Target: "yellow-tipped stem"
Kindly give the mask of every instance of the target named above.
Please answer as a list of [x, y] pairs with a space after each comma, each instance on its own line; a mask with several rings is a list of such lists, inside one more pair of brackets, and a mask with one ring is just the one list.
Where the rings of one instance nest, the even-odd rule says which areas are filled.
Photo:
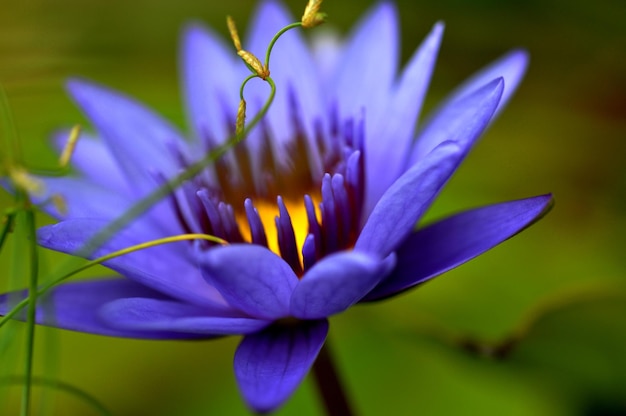
[[9, 167], [9, 176], [14, 184], [19, 188], [24, 190], [31, 194], [38, 196], [44, 194], [44, 185], [42, 181], [34, 177], [28, 173], [25, 169], [15, 166], [17, 167]]
[[325, 19], [326, 15], [319, 12], [321, 6], [322, 0], [309, 0], [302, 17], [302, 27], [307, 28], [311, 28], [319, 25], [323, 23]]
[[241, 42], [238, 34], [236, 26], [234, 20], [231, 16], [227, 16], [227, 25], [230, 35], [235, 47], [238, 52], [242, 50]]
[[254, 73], [264, 80], [270, 75], [269, 71], [261, 62], [256, 56], [249, 52], [244, 50], [239, 50], [238, 54], [250, 69]]
[[68, 140], [59, 158], [59, 165], [63, 168], [67, 167], [75, 149], [76, 144], [80, 135], [81, 128], [78, 124], [72, 128]]
[[237, 114], [236, 125], [236, 135], [240, 137], [243, 133], [245, 127], [246, 107], [246, 101], [243, 99], [241, 99], [239, 105]]
[[58, 213], [64, 216], [67, 215], [68, 211], [68, 207], [66, 201], [62, 196], [58, 194], [55, 194], [50, 197], [50, 199], [53, 205], [56, 209]]

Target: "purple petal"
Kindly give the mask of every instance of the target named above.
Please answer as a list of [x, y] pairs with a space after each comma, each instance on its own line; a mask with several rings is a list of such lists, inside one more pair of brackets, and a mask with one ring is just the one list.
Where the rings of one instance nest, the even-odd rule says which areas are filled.
[[248, 405], [257, 412], [269, 412], [277, 408], [290, 397], [309, 371], [324, 343], [328, 330], [328, 323], [325, 319], [317, 321], [304, 321], [285, 326], [273, 326], [259, 333], [246, 336], [239, 346], [235, 354], [234, 363], [235, 375], [240, 389]]
[[[149, 297], [155, 299], [168, 299], [167, 297], [155, 291], [126, 279], [108, 279], [76, 282], [60, 285], [40, 299], [37, 316], [37, 323], [75, 331], [111, 336], [152, 339], [170, 339], [197, 338], [197, 335], [154, 330], [144, 331], [111, 327], [100, 318], [99, 312], [103, 305], [121, 298], [130, 297]], [[10, 305], [26, 296], [25, 291], [18, 293], [11, 293], [0, 296], [0, 315], [4, 315], [11, 309]], [[23, 314], [20, 319], [24, 319]]]
[[[492, 80], [501, 77], [505, 80], [505, 88], [495, 114], [501, 111], [516, 90], [524, 75], [528, 65], [529, 57], [527, 52], [523, 50], [513, 50], [481, 70], [466, 81], [445, 98], [439, 109], [441, 109], [466, 96]], [[436, 113], [442, 110], [438, 110], [433, 113]]]
[[[91, 182], [125, 196], [132, 195], [128, 186], [127, 179], [117, 163], [102, 140], [95, 136], [81, 131], [80, 137], [76, 144], [71, 160], [71, 164], [75, 168]], [[64, 149], [70, 134], [69, 130], [64, 130], [55, 134], [53, 138], [53, 142], [59, 153]]]
[[45, 211], [56, 218], [77, 218], [86, 217], [90, 218], [113, 219], [120, 216], [132, 205], [132, 201], [124, 195], [98, 184], [92, 183], [87, 178], [69, 177], [38, 177], [45, 184], [45, 193], [40, 196], [33, 196], [33, 203], [42, 203], [54, 195], [61, 196], [65, 204], [67, 212], [59, 212], [55, 206], [49, 203], [45, 205]]
[[494, 113], [501, 98], [504, 88], [502, 77], [491, 81], [471, 93], [451, 103], [440, 111], [419, 133], [411, 157], [411, 164], [417, 163], [442, 142], [447, 141], [456, 141], [466, 152], [485, 129]]
[[214, 248], [198, 254], [199, 260], [203, 275], [210, 284], [216, 287], [230, 305], [256, 318], [265, 319], [279, 319], [287, 316], [289, 312], [289, 303], [292, 292], [298, 282], [298, 278], [284, 260], [266, 248], [260, 246], [247, 244], [234, 244], [229, 246]]
[[237, 91], [243, 77], [243, 71], [236, 70], [236, 54], [231, 45], [226, 45], [210, 31], [196, 24], [187, 26], [183, 34], [181, 58], [182, 82], [188, 110], [189, 122], [197, 138], [207, 139], [206, 135], [210, 134], [212, 140], [218, 143], [223, 141], [230, 135], [232, 126], [227, 123], [234, 119], [238, 103], [238, 95], [232, 92]]
[[[139, 283], [176, 298], [203, 305], [226, 305], [220, 294], [203, 279], [189, 251], [190, 247], [189, 242], [180, 242], [148, 248], [108, 260], [102, 264]], [[74, 219], [38, 229], [38, 242], [44, 247], [71, 254], [80, 251], [90, 239], [106, 226], [106, 221], [86, 219]], [[132, 227], [115, 234], [89, 257], [93, 258], [137, 244], [146, 242], [154, 238], [144, 228]]]
[[393, 273], [369, 294], [366, 299], [373, 300], [387, 297], [426, 281], [455, 267], [483, 253], [518, 233], [535, 222], [548, 212], [553, 202], [551, 194], [497, 204], [464, 212], [428, 226], [412, 234], [396, 251], [398, 258], [397, 266]]
[[236, 334], [245, 334], [259, 331], [271, 323], [264, 320], [253, 319], [242, 315], [238, 316], [224, 316], [223, 311], [219, 309], [213, 309], [167, 300], [162, 300], [150, 298], [135, 298], [118, 299], [103, 306], [100, 311], [100, 318], [111, 327], [123, 330], [152, 331], [171, 331], [212, 336]]
[[343, 311], [356, 303], [379, 283], [393, 267], [394, 263], [390, 264], [370, 255], [353, 251], [347, 251], [328, 256], [314, 265], [302, 278], [293, 293], [291, 301], [291, 313], [294, 317], [302, 319], [320, 319]]
[[[437, 23], [408, 64], [401, 77], [394, 87], [393, 98], [385, 112], [381, 112], [373, 134], [368, 136], [366, 157], [367, 171], [378, 174], [365, 176], [368, 181], [366, 195], [366, 212], [370, 212], [377, 201], [384, 192], [400, 175], [409, 155], [409, 149], [414, 137], [414, 130], [431, 77], [434, 67], [443, 31], [443, 24]], [[376, 114], [368, 114], [370, 119], [379, 116]]]
[[337, 103], [338, 107], [340, 120], [349, 117], [359, 116], [364, 108], [368, 117], [380, 113], [388, 103], [390, 89], [397, 71], [398, 53], [397, 13], [394, 5], [389, 2], [381, 2], [362, 20], [351, 35], [344, 48], [337, 64], [336, 77], [330, 86], [329, 95], [331, 104]]
[[355, 245], [355, 250], [376, 254], [383, 258], [390, 254], [410, 233], [421, 216], [456, 168], [463, 155], [462, 151], [456, 143], [446, 142], [438, 147], [419, 163], [415, 165], [396, 181], [382, 197], [369, 217]]
[[136, 189], [142, 193], [154, 188], [157, 184], [153, 173], [158, 172], [167, 177], [172, 176], [179, 169], [172, 154], [172, 145], [177, 146], [184, 145], [184, 141], [173, 127], [158, 116], [138, 103], [123, 95], [95, 84], [80, 80], [70, 80], [67, 85], [69, 92], [92, 122], [128, 178], [135, 185]]

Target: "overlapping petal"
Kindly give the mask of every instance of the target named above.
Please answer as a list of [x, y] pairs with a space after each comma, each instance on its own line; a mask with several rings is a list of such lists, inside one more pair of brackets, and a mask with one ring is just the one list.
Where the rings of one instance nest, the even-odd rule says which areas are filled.
[[209, 308], [205, 305], [198, 306], [171, 300], [132, 297], [120, 299], [108, 303], [100, 309], [100, 318], [113, 328], [125, 330], [150, 331], [171, 331], [209, 336], [245, 334], [259, 331], [271, 323], [267, 321], [251, 318], [244, 315], [225, 315], [222, 308]]
[[368, 135], [366, 145], [366, 163], [368, 172], [377, 172], [377, 174], [367, 176], [365, 212], [370, 212], [373, 207], [383, 193], [400, 175], [407, 162], [417, 120], [430, 82], [443, 32], [443, 24], [437, 23], [410, 60], [400, 78], [393, 87], [392, 99], [385, 111], [378, 114], [369, 114], [368, 123], [374, 123], [373, 133]]
[[[103, 264], [112, 269], [137, 282], [176, 298], [186, 300], [195, 304], [213, 305], [218, 304], [226, 306], [220, 294], [211, 286], [205, 282], [195, 264], [188, 253], [187, 242], [182, 242], [148, 248], [108, 260]], [[38, 232], [39, 245], [51, 249], [72, 254], [77, 252], [109, 223], [105, 221], [85, 218], [64, 221], [57, 224], [40, 228]], [[135, 228], [119, 231], [88, 257], [93, 258], [148, 241], [151, 235], [143, 228]]]
[[50, 200], [53, 195], [62, 196], [65, 207], [61, 212], [55, 205], [47, 202], [44, 206], [45, 211], [56, 218], [83, 218], [88, 217], [106, 219], [110, 220], [120, 216], [132, 205], [132, 200], [126, 196], [118, 193], [105, 186], [89, 181], [83, 178], [67, 176], [68, 177], [39, 177], [45, 186], [44, 195], [32, 197], [35, 203], [43, 203]]
[[420, 163], [415, 165], [394, 183], [382, 197], [370, 215], [355, 245], [355, 250], [371, 253], [383, 258], [390, 254], [409, 234], [421, 216], [456, 168], [462, 156], [462, 152], [459, 146], [453, 142], [446, 142], [434, 150]]
[[199, 263], [204, 277], [211, 284], [223, 295], [229, 305], [242, 311], [253, 317], [264, 319], [278, 319], [289, 316], [289, 304], [292, 293], [299, 280], [288, 264], [274, 253], [263, 247], [250, 244], [234, 244], [198, 253]]
[[[492, 80], [501, 77], [505, 80], [505, 88], [495, 114], [500, 112], [505, 106], [517, 88], [525, 73], [528, 65], [529, 57], [526, 51], [517, 49], [508, 53], [470, 77], [466, 81], [447, 96], [437, 108], [442, 109], [459, 100], [471, 93]], [[437, 110], [432, 113], [436, 114], [441, 110]]]
[[385, 275], [384, 271], [385, 267], [390, 268], [383, 260], [377, 259], [373, 256], [353, 251], [330, 255], [314, 265], [305, 275], [295, 288], [291, 300], [291, 313], [294, 317], [304, 319], [321, 319], [342, 312], [357, 302], [380, 282]]
[[367, 296], [367, 300], [374, 300], [384, 298], [426, 281], [455, 267], [481, 254], [515, 235], [545, 215], [552, 205], [552, 195], [543, 195], [535, 197], [497, 204], [467, 211], [440, 221], [421, 229], [409, 236], [396, 252], [398, 257], [397, 266], [389, 277], [382, 282]]
[[[160, 293], [127, 279], [116, 278], [108, 279], [67, 283], [57, 287], [40, 299], [37, 314], [37, 323], [75, 331], [119, 337], [154, 339], [173, 339], [198, 338], [193, 334], [185, 334], [171, 331], [153, 330], [145, 331], [117, 328], [108, 325], [100, 316], [100, 309], [109, 302], [128, 297], [147, 297], [164, 300], [168, 298]], [[16, 302], [26, 296], [25, 292], [7, 294], [0, 296], [0, 315], [6, 314]]]
[[451, 102], [440, 110], [425, 126], [420, 132], [414, 147], [411, 157], [411, 164], [418, 163], [443, 141], [456, 141], [466, 153], [489, 123], [500, 101], [504, 88], [504, 82], [502, 78], [496, 78], [479, 87], [479, 88], [457, 100]]
[[173, 149], [182, 151], [184, 142], [181, 135], [167, 122], [135, 101], [118, 93], [90, 82], [76, 79], [68, 82], [67, 87], [72, 96], [91, 121], [126, 175], [140, 194], [154, 188], [157, 184], [155, 173], [159, 173], [167, 177], [172, 176], [178, 169]]
[[328, 323], [325, 319], [315, 321], [305, 321], [283, 326], [277, 325], [255, 334], [247, 335], [240, 344], [235, 354], [234, 361], [234, 367], [236, 379], [244, 398], [250, 407], [258, 412], [264, 413], [274, 409], [284, 402], [293, 392], [304, 378], [315, 360], [325, 340], [328, 330]]

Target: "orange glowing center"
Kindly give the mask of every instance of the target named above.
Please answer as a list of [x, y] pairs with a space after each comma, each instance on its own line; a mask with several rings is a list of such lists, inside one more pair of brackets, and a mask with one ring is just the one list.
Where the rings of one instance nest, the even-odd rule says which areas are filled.
[[[254, 206], [257, 210], [265, 231], [268, 245], [270, 250], [280, 256], [281, 255], [278, 243], [278, 237], [275, 223], [275, 219], [279, 214], [279, 209], [277, 203], [263, 198], [253, 199]], [[302, 248], [305, 240], [309, 232], [308, 219], [304, 203], [302, 199], [288, 198], [284, 198], [283, 201], [289, 213], [293, 228], [299, 256], [302, 264]], [[238, 212], [236, 215], [236, 220], [244, 239], [248, 242], [252, 242], [250, 227], [245, 212]], [[316, 215], [318, 222], [320, 219], [320, 214], [318, 205], [319, 197], [311, 195], [316, 207]]]

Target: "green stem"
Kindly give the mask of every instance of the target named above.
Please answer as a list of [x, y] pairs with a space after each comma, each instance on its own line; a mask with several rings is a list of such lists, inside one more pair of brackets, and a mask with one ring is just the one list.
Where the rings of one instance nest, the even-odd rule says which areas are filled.
[[[142, 243], [113, 252], [93, 260], [87, 262], [81, 266], [74, 269], [57, 277], [52, 278], [49, 282], [43, 284], [35, 293], [37, 297], [41, 297], [58, 284], [70, 277], [93, 266], [101, 264], [110, 259], [139, 250], [159, 245], [187, 240], [193, 240], [201, 239], [221, 244], [225, 244], [224, 240], [210, 235], [192, 234], [183, 234], [150, 241], [145, 243]], [[30, 296], [15, 304], [0, 320], [0, 328], [30, 303]]]
[[283, 28], [275, 34], [267, 48], [264, 65], [267, 70], [269, 70], [270, 58], [271, 53], [274, 45], [279, 38], [286, 32], [294, 28], [303, 26], [301, 22], [297, 22], [288, 25]]
[[[32, 377], [31, 382], [33, 384], [48, 387], [63, 391], [80, 399], [104, 416], [110, 416], [111, 414], [98, 400], [84, 391], [72, 385], [60, 381], [36, 377]], [[20, 384], [25, 382], [24, 378], [13, 376], [0, 379], [0, 384]]]
[[244, 100], [244, 90], [246, 85], [250, 80], [255, 78], [259, 78], [260, 77], [256, 74], [252, 74], [245, 78], [245, 79], [242, 83], [241, 87], [240, 88], [240, 99], [243, 100]]
[[30, 269], [29, 278], [29, 291], [27, 315], [26, 346], [25, 379], [23, 387], [21, 409], [21, 416], [28, 416], [30, 413], [30, 405], [32, 377], [33, 370], [36, 311], [38, 278], [38, 256], [36, 240], [36, 231], [34, 213], [28, 197], [26, 193], [19, 191], [16, 199], [24, 204], [24, 221], [26, 228], [26, 235], [28, 242], [29, 253], [28, 260]]
[[8, 213], [7, 211], [5, 218], [3, 219], [4, 223], [2, 227], [2, 230], [0, 230], [0, 249], [2, 248], [6, 239], [6, 237], [11, 230], [13, 226], [15, 217], [15, 211], [9, 211]]
[[322, 398], [328, 416], [351, 416], [355, 414], [350, 407], [348, 400], [333, 359], [328, 346], [328, 340], [319, 353], [313, 367], [313, 375], [319, 392]]

